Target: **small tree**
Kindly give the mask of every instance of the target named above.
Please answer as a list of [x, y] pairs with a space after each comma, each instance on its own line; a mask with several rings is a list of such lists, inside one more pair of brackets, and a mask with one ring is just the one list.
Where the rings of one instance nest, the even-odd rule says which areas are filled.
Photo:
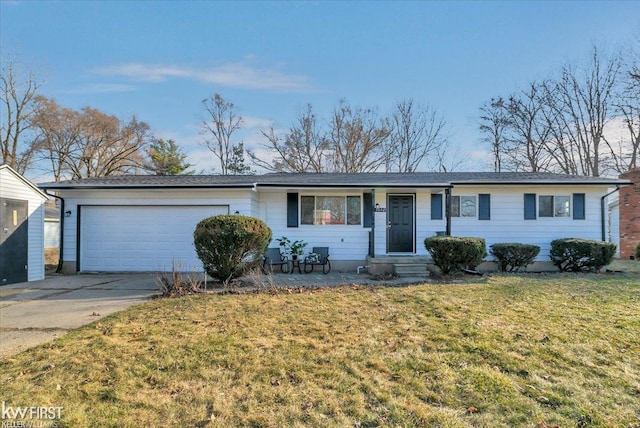
[[218, 215], [204, 219], [198, 223], [194, 232], [194, 244], [198, 258], [202, 261], [204, 269], [208, 275], [223, 282], [223, 286], [227, 287], [232, 279], [242, 276], [246, 271], [258, 265], [272, 237], [271, 229], [261, 220], [253, 217], [236, 215]]
[[191, 175], [194, 171], [186, 171], [192, 165], [186, 162], [187, 155], [178, 147], [174, 140], [154, 139], [147, 151], [150, 160], [150, 164], [146, 168], [158, 175]]

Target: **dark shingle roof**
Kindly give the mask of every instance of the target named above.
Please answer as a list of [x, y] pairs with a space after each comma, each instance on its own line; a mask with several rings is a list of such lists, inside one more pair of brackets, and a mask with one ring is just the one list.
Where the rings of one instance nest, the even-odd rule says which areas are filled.
[[92, 178], [40, 184], [43, 189], [149, 188], [236, 188], [259, 187], [445, 187], [466, 184], [498, 184], [503, 185], [526, 184], [530, 185], [541, 184], [617, 185], [631, 184], [628, 180], [537, 172], [451, 172], [445, 173], [418, 172], [414, 173], [272, 173], [261, 175], [237, 175], [233, 176], [217, 175], [181, 175], [175, 176], [129, 175]]

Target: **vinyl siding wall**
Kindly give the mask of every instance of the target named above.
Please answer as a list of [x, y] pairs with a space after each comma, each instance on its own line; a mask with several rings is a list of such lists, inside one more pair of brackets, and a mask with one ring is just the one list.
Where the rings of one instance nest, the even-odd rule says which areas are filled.
[[44, 266], [44, 204], [46, 200], [43, 196], [17, 177], [10, 170], [6, 169], [0, 169], [0, 197], [28, 201], [28, 281], [32, 281], [44, 279], [45, 275]]
[[[455, 236], [467, 236], [485, 238], [488, 250], [491, 244], [505, 242], [514, 242], [538, 245], [541, 249], [537, 261], [548, 261], [551, 240], [562, 238], [579, 238], [601, 240], [601, 222], [600, 197], [606, 193], [606, 189], [589, 186], [578, 187], [566, 186], [506, 186], [489, 188], [485, 186], [455, 186], [451, 195], [477, 195], [481, 193], [491, 194], [491, 220], [480, 220], [473, 218], [453, 217], [451, 224], [451, 234]], [[538, 212], [540, 195], [570, 196], [570, 217], [539, 217]], [[585, 193], [585, 220], [573, 220], [573, 193]], [[536, 193], [536, 219], [524, 220], [524, 193]]]
[[[272, 229], [273, 239], [270, 247], [278, 247], [276, 239], [285, 236], [292, 241], [303, 240], [308, 244], [305, 249], [305, 253], [311, 252], [313, 246], [325, 246], [330, 248], [330, 259], [345, 261], [364, 261], [368, 253], [369, 228], [365, 228], [362, 224], [358, 225], [303, 225], [298, 223], [298, 227], [287, 227], [287, 192], [264, 192], [260, 194], [260, 211], [262, 218]], [[300, 196], [349, 196], [362, 195], [362, 190], [346, 191], [326, 191], [298, 190], [298, 203]], [[300, 210], [300, 202], [297, 209]]]

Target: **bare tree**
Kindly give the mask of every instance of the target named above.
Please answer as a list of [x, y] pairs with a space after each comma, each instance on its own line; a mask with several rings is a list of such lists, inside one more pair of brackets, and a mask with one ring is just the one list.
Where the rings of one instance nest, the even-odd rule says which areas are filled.
[[388, 163], [390, 126], [387, 119], [379, 119], [375, 110], [371, 109], [352, 108], [343, 99], [334, 110], [331, 119], [324, 129], [320, 126], [310, 104], [298, 118], [297, 122], [284, 134], [277, 133], [273, 127], [261, 133], [267, 140], [265, 147], [275, 153], [275, 159], [268, 161], [260, 158], [253, 152], [249, 153], [255, 164], [270, 171], [299, 172], [371, 172], [382, 168]]
[[2, 118], [0, 124], [0, 163], [7, 164], [20, 173], [24, 173], [31, 163], [34, 149], [31, 143], [23, 141], [25, 133], [30, 127], [30, 119], [33, 113], [33, 105], [37, 92], [43, 83], [31, 72], [23, 81], [18, 74], [13, 59], [6, 58], [2, 62], [0, 77], [0, 114]]
[[629, 170], [640, 166], [640, 51], [640, 44], [635, 49], [631, 49], [628, 53], [628, 61], [622, 75], [620, 89], [615, 106], [618, 113], [622, 119], [623, 125], [627, 133], [627, 137], [618, 143], [615, 149], [611, 143], [612, 168], [619, 173], [623, 173]]
[[589, 64], [580, 70], [567, 65], [563, 68], [561, 77], [551, 89], [557, 96], [547, 98], [557, 113], [558, 125], [562, 128], [563, 138], [556, 141], [556, 149], [562, 155], [556, 159], [566, 162], [570, 157], [571, 168], [566, 168], [570, 165], [559, 165], [563, 170], [583, 175], [596, 177], [601, 175], [604, 161], [602, 157], [607, 144], [604, 133], [606, 126], [612, 118], [614, 92], [620, 66], [618, 57], [603, 58], [595, 46], [592, 51]]
[[434, 109], [418, 105], [410, 98], [397, 103], [391, 117], [392, 130], [390, 136], [390, 154], [387, 166], [387, 171], [406, 172], [414, 172], [418, 170], [425, 157], [442, 158], [438, 153], [447, 147], [447, 137], [445, 133], [446, 122]]
[[501, 172], [503, 159], [507, 150], [506, 146], [507, 142], [506, 135], [510, 123], [510, 119], [507, 107], [503, 98], [498, 97], [480, 107], [481, 112], [479, 129], [483, 135], [482, 140], [490, 146], [492, 151], [495, 172]]
[[526, 171], [533, 172], [549, 170], [552, 159], [549, 149], [552, 138], [552, 133], [545, 109], [549, 107], [544, 101], [544, 88], [539, 84], [534, 82], [529, 85], [528, 90], [523, 90], [514, 95], [510, 96], [506, 105], [506, 109], [508, 116], [508, 123], [506, 135], [507, 147], [504, 154], [507, 160], [506, 168], [518, 171]]
[[86, 107], [79, 111], [59, 107], [54, 100], [40, 97], [33, 122], [38, 132], [36, 140], [39, 155], [50, 162], [55, 179], [70, 178], [74, 179], [115, 175], [139, 172], [144, 169], [144, 150], [149, 138], [149, 126], [133, 117], [126, 123], [121, 122], [117, 117], [108, 115], [98, 110]]
[[238, 150], [243, 152], [244, 150], [241, 144], [234, 144], [232, 140], [236, 132], [241, 129], [243, 125], [243, 118], [237, 114], [235, 105], [227, 101], [220, 95], [216, 93], [212, 96], [202, 101], [206, 113], [206, 117], [203, 121], [202, 126], [202, 133], [205, 139], [205, 145], [214, 155], [219, 161], [221, 174], [225, 175], [232, 174], [241, 174], [247, 172], [248, 168], [245, 164], [243, 156], [238, 157]]
[[78, 112], [68, 108], [61, 108], [54, 100], [38, 95], [31, 123], [37, 134], [34, 142], [37, 152], [36, 157], [47, 162], [56, 182], [60, 181], [70, 165], [70, 157], [80, 144], [83, 132], [82, 125], [82, 115]]
[[334, 110], [329, 126], [328, 140], [331, 152], [332, 170], [336, 172], [373, 172], [385, 166], [388, 162], [390, 152], [389, 139], [391, 128], [387, 119], [379, 119], [376, 111], [372, 109], [353, 108], [343, 99]]
[[264, 147], [276, 154], [272, 161], [262, 159], [255, 152], [249, 151], [253, 163], [269, 171], [280, 172], [323, 172], [327, 170], [326, 154], [329, 146], [327, 140], [320, 131], [316, 116], [311, 105], [308, 104], [306, 110], [299, 114], [296, 122], [286, 133], [280, 134], [272, 127], [261, 133], [268, 140]]

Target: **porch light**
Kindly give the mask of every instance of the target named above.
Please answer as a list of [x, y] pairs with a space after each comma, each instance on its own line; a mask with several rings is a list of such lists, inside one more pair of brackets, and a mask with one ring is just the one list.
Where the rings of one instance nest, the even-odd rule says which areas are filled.
[[68, 210], [64, 212], [65, 217], [70, 217], [72, 213], [70, 212], [72, 211]]

